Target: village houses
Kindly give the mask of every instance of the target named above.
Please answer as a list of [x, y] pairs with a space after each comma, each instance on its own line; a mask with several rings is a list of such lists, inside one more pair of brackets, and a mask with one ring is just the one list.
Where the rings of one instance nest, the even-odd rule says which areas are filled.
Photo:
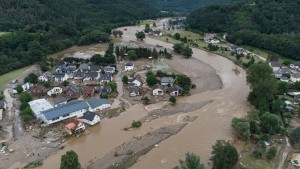
[[63, 89], [60, 87], [54, 87], [48, 91], [47, 94], [49, 96], [57, 95], [62, 93]]
[[164, 86], [157, 84], [153, 86], [152, 89], [152, 94], [155, 96], [160, 96], [164, 95]]
[[130, 71], [134, 69], [134, 64], [131, 62], [127, 63], [125, 65], [125, 71]]

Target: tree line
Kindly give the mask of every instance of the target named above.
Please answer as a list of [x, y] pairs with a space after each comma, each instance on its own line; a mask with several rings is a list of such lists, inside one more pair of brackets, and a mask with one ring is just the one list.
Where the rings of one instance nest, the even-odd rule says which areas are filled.
[[[108, 0], [97, 1], [99, 0], [56, 0], [51, 1], [41, 0], [4, 0], [0, 2], [0, 32], [10, 32], [0, 37], [0, 74], [2, 74], [40, 61], [49, 54], [60, 51], [74, 45], [84, 45], [101, 42], [105, 43], [109, 41], [109, 35], [112, 29], [116, 27], [135, 24], [137, 20], [157, 17], [161, 14], [143, 0], [139, 1], [131, 0], [126, 1], [118, 0], [112, 1]], [[120, 36], [122, 34], [118, 32]]]
[[237, 3], [222, 5], [215, 5], [199, 9], [191, 13], [187, 18], [187, 27], [192, 30], [199, 32], [228, 33], [227, 40], [238, 45], [248, 45], [280, 54], [280, 55], [294, 59], [299, 59], [300, 49], [300, 21], [299, 23], [300, 15], [300, 11], [298, 9], [300, 5], [297, 1], [292, 0], [280, 1], [258, 0], [248, 0], [246, 1]]

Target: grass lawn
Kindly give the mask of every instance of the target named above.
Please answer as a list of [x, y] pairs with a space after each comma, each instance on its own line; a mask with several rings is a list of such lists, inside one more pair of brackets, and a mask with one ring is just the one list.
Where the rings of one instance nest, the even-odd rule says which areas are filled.
[[276, 160], [271, 160], [259, 159], [255, 158], [252, 154], [252, 152], [247, 152], [249, 153], [245, 153], [240, 160], [241, 163], [247, 167], [245, 168], [254, 169], [274, 169], [276, 165]]
[[266, 59], [268, 58], [270, 52], [266, 51], [264, 51], [264, 50], [249, 46], [243, 45], [244, 46], [240, 46], [243, 48], [249, 50], [249, 51], [261, 56]]
[[158, 21], [156, 20], [141, 20], [139, 25], [144, 25], [149, 24], [151, 26], [154, 24], [152, 23]]
[[26, 68], [23, 68], [10, 72], [0, 76], [0, 88], [3, 89], [4, 85], [19, 77], [27, 68], [28, 70], [28, 67], [24, 67]]
[[[168, 36], [150, 36], [151, 38], [159, 40], [166, 42], [173, 43], [171, 44], [180, 43], [182, 42], [180, 41]], [[168, 38], [168, 42], [167, 40]]]

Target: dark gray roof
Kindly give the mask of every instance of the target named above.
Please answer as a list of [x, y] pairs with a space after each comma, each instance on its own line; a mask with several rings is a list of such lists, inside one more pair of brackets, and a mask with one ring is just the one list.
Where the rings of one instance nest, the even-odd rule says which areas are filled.
[[5, 104], [4, 100], [0, 100], [0, 109], [3, 108], [4, 108], [4, 102]]
[[101, 70], [101, 67], [97, 65], [91, 65], [90, 67], [90, 71], [95, 72], [97, 72]]
[[281, 65], [279, 62], [275, 61], [271, 61], [270, 63], [271, 67], [280, 67]]
[[106, 99], [93, 98], [87, 101], [87, 102], [90, 106], [92, 108], [100, 107], [101, 105], [106, 104], [110, 104], [108, 100]]
[[57, 64], [56, 69], [59, 69], [63, 71], [67, 70], [67, 69], [66, 65], [62, 64], [63, 65], [58, 65]]
[[106, 74], [101, 74], [101, 80], [107, 80], [111, 81], [112, 75], [108, 73]]
[[159, 84], [157, 84], [152, 87], [153, 90], [158, 89], [164, 90], [164, 86]]
[[300, 78], [300, 73], [296, 73], [292, 75], [294, 78]]
[[174, 85], [167, 88], [168, 93], [169, 92], [171, 92], [179, 90], [179, 91], [183, 89], [181, 87], [177, 85]]
[[296, 66], [300, 67], [300, 61], [296, 61], [292, 64], [295, 66]]
[[143, 89], [139, 87], [135, 86], [131, 87], [129, 87], [129, 92], [132, 93], [143, 93]]
[[89, 67], [90, 66], [86, 63], [84, 63], [80, 65], [79, 68], [80, 69], [82, 69], [87, 70]]
[[174, 83], [174, 81], [175, 81], [173, 77], [162, 77], [160, 80], [161, 83]]
[[86, 112], [82, 118], [88, 120], [89, 121], [93, 121], [95, 116], [96, 116], [96, 113], [88, 111], [89, 112]]
[[67, 68], [68, 71], [72, 72], [76, 70], [77, 69], [76, 65], [68, 65]]
[[283, 76], [279, 79], [282, 80], [288, 80], [290, 79], [284, 76]]
[[116, 69], [113, 67], [107, 66], [102, 69], [105, 71], [114, 71]]
[[87, 77], [94, 78], [98, 77], [98, 72], [91, 72], [87, 75], [89, 76]]
[[101, 93], [105, 93], [109, 94], [113, 91], [112, 90], [111, 86], [107, 85], [105, 86], [100, 86], [99, 92]]
[[79, 77], [83, 78], [85, 76], [84, 72], [78, 71], [76, 71], [73, 76], [75, 77]]
[[69, 88], [69, 90], [70, 90], [75, 93], [79, 92], [78, 91], [78, 89], [76, 85], [72, 84], [71, 85]]
[[279, 70], [282, 74], [291, 74], [292, 72], [290, 68], [284, 67]]
[[66, 102], [69, 100], [67, 98], [59, 97], [56, 98], [55, 97], [53, 103], [54, 101], [54, 105], [55, 105]]
[[134, 64], [130, 62], [128, 64], [127, 62], [125, 66], [133, 66]]
[[79, 100], [73, 100], [75, 101], [71, 101], [64, 105], [57, 107], [44, 111], [41, 112], [45, 117], [47, 120], [51, 120], [55, 118], [59, 118], [61, 116], [67, 115], [74, 112], [85, 109], [87, 109], [89, 108], [89, 104], [88, 106], [87, 102]]
[[65, 77], [65, 74], [63, 73], [57, 73], [56, 75], [55, 73], [55, 78], [61, 78]]

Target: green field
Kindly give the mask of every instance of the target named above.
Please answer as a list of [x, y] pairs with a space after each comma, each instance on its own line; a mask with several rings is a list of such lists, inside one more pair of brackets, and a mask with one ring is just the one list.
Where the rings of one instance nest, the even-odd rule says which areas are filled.
[[274, 169], [276, 165], [276, 160], [272, 160], [260, 159], [255, 158], [252, 154], [252, 152], [247, 153], [249, 154], [244, 154], [240, 160], [241, 163], [247, 167], [245, 168], [254, 169]]
[[17, 78], [27, 69], [28, 69], [28, 67], [24, 67], [26, 68], [23, 68], [10, 72], [0, 76], [0, 89], [3, 89], [6, 84]]
[[149, 24], [151, 27], [154, 21], [155, 22], [158, 20], [141, 20], [139, 24], [140, 25], [144, 25]]

